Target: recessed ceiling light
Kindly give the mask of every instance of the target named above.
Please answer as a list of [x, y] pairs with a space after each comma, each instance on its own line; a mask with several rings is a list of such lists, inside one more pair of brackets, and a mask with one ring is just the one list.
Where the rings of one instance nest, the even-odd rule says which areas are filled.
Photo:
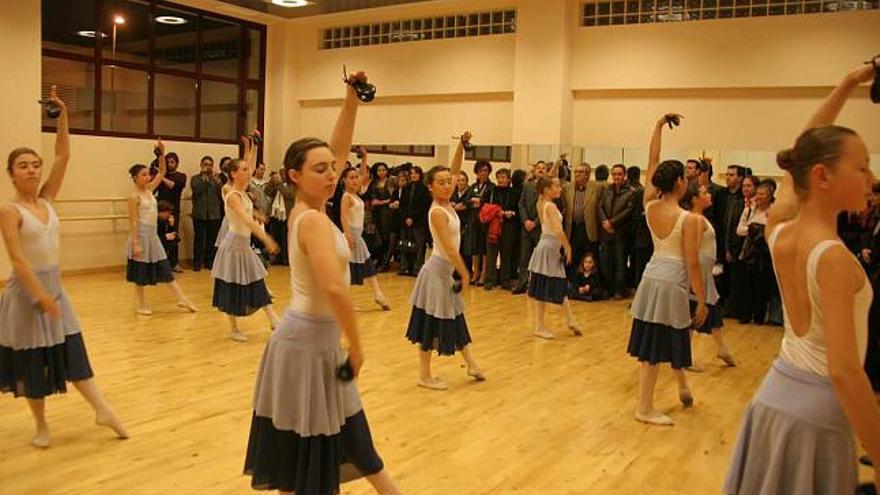
[[113, 21], [114, 23], [118, 25], [125, 24], [125, 18], [120, 15], [115, 15]]
[[187, 23], [187, 20], [181, 17], [175, 16], [171, 16], [165, 15], [167, 16], [158, 16], [155, 18], [156, 22], [168, 25], [182, 25]]
[[[96, 32], [92, 30], [82, 30], [84, 31], [79, 31], [76, 33], [80, 36], [90, 38], [95, 38], [96, 36]], [[100, 33], [100, 34], [102, 38], [106, 38], [108, 36], [104, 33]]]
[[294, 7], [301, 7], [306, 6], [310, 3], [306, 0], [271, 0], [271, 3], [278, 6], [291, 8]]

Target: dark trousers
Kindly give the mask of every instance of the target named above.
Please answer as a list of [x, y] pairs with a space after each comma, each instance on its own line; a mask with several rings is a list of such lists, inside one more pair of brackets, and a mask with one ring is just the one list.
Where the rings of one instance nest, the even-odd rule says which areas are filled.
[[729, 265], [729, 283], [728, 302], [727, 306], [729, 309], [728, 316], [736, 319], [743, 320], [747, 318], [747, 311], [748, 299], [746, 293], [748, 291], [746, 265], [740, 260], [736, 259]]
[[623, 240], [619, 239], [601, 241], [601, 265], [600, 269], [603, 274], [603, 279], [609, 294], [616, 296], [622, 296], [626, 288], [626, 253]]
[[177, 242], [162, 242], [163, 247], [170, 265], [172, 267], [176, 267], [179, 262], [179, 250]]
[[215, 249], [214, 245], [216, 241], [219, 229], [221, 224], [221, 220], [201, 220], [193, 219], [194, 234], [193, 249], [193, 264], [194, 268], [200, 268], [204, 266], [211, 268], [213, 264]]
[[633, 271], [635, 287], [637, 288], [642, 278], [646, 266], [653, 254], [653, 245], [649, 243], [647, 246], [636, 246], [633, 250], [632, 260], [633, 264], [632, 269]]
[[[506, 286], [510, 283], [513, 261], [513, 250], [517, 233], [517, 225], [511, 222], [503, 223], [501, 234], [497, 244], [491, 244], [487, 242], [487, 250], [488, 274], [486, 283], [487, 287], [500, 284]], [[500, 254], [500, 276], [496, 261]]]
[[401, 271], [412, 274], [417, 274], [424, 262], [425, 256], [427, 236], [426, 228], [422, 227], [404, 227], [400, 237], [405, 238], [408, 236], [415, 242], [415, 250], [408, 252], [401, 252], [400, 256], [401, 260]]
[[873, 281], [874, 298], [869, 313], [868, 338], [867, 348], [865, 362], [865, 370], [875, 392], [880, 391], [880, 297], [875, 296], [880, 293], [880, 278]]
[[749, 320], [757, 324], [762, 324], [766, 321], [769, 307], [770, 297], [775, 283], [773, 272], [765, 269], [759, 269], [755, 264], [745, 264], [745, 290], [737, 295], [743, 299], [743, 315], [739, 318], [744, 321]]
[[536, 227], [530, 233], [523, 228], [520, 238], [520, 253], [517, 288], [524, 288], [528, 285], [529, 273], [528, 268], [531, 256], [540, 239], [541, 233], [540, 228]]
[[288, 242], [287, 237], [287, 222], [272, 218], [271, 217], [268, 227], [268, 231], [269, 233], [279, 246], [279, 252], [274, 258], [273, 263], [280, 265], [288, 265], [288, 251], [287, 246]]

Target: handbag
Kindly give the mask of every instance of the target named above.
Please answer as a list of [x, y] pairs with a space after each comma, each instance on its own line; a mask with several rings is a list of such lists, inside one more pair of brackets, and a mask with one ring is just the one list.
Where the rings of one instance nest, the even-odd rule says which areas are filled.
[[411, 230], [407, 229], [402, 234], [398, 242], [398, 249], [400, 253], [415, 253], [416, 249], [416, 244]]

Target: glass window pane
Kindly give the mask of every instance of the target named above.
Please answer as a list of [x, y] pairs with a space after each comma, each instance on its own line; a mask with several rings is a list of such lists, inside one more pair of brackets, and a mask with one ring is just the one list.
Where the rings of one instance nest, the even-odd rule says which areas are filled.
[[158, 7], [154, 21], [155, 47], [155, 65], [162, 67], [192, 72], [196, 72], [198, 18], [196, 14], [168, 8]]
[[203, 73], [234, 78], [239, 78], [240, 38], [240, 26], [235, 23], [213, 18], [205, 17], [202, 21], [202, 40], [203, 44], [201, 48], [202, 68]]
[[[244, 54], [247, 61], [247, 77], [251, 79], [259, 79], [262, 54], [261, 33], [256, 30], [250, 29], [245, 43], [247, 43]], [[366, 42], [361, 44], [367, 44]]]
[[101, 30], [108, 36], [102, 39], [103, 57], [139, 63], [149, 63], [149, 44], [151, 25], [149, 6], [147, 2], [135, 0], [104, 0], [100, 19]]
[[41, 4], [42, 28], [42, 48], [51, 49], [86, 55], [93, 56], [96, 39], [97, 26], [95, 24], [95, 0], [83, 0], [76, 2], [61, 2], [50, 0], [42, 0]]
[[[42, 57], [42, 96], [47, 98], [52, 84], [57, 85], [59, 95], [68, 107], [70, 129], [94, 129], [94, 114], [95, 94], [94, 85], [95, 77], [93, 64], [57, 58]], [[42, 125], [55, 126], [56, 121], [48, 118], [43, 111], [42, 116]]]
[[154, 133], [159, 136], [172, 136], [195, 137], [196, 83], [194, 79], [179, 77], [156, 73], [154, 87]]
[[249, 133], [257, 126], [259, 126], [259, 90], [249, 89], [245, 93], [245, 113], [246, 117], [245, 122], [245, 131]]
[[148, 73], [120, 67], [108, 66], [102, 66], [101, 122], [101, 130], [145, 134], [147, 129]]
[[201, 137], [208, 138], [235, 140], [238, 134], [237, 116], [238, 102], [238, 86], [234, 84], [211, 81], [203, 81], [201, 87]]

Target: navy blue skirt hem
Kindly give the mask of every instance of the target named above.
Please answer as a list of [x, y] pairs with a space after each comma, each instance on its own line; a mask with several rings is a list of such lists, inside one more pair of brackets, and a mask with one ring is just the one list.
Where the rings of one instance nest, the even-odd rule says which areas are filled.
[[[704, 323], [700, 327], [696, 327], [695, 330], [699, 333], [710, 334], [715, 330], [723, 328], [723, 316], [720, 308], [715, 305], [707, 305], [708, 315]], [[696, 305], [696, 301], [690, 301], [690, 310], [692, 317], [695, 313]]]
[[376, 275], [375, 268], [371, 258], [367, 258], [366, 263], [349, 263], [350, 273], [350, 285], [363, 285], [365, 279]]
[[667, 325], [646, 322], [634, 318], [632, 325], [631, 333], [627, 350], [628, 354], [636, 358], [641, 362], [647, 362], [651, 364], [668, 363], [675, 369], [682, 369], [692, 365], [692, 360], [689, 328], [676, 329]]
[[295, 432], [276, 429], [271, 419], [253, 414], [244, 469], [245, 474], [251, 476], [251, 486], [257, 490], [272, 490], [291, 491], [299, 495], [334, 495], [339, 493], [341, 483], [378, 473], [384, 469], [383, 462], [374, 449], [371, 435], [363, 409], [347, 419], [339, 434], [302, 437]]
[[169, 283], [174, 281], [174, 279], [169, 261], [166, 259], [151, 263], [142, 262], [131, 259], [128, 259], [126, 273], [126, 280], [140, 286], [152, 286], [161, 283]]
[[454, 355], [456, 350], [460, 350], [472, 342], [464, 315], [460, 314], [453, 319], [436, 318], [420, 308], [413, 306], [406, 334], [406, 338], [411, 342], [419, 345], [420, 349], [425, 352], [436, 350], [439, 355]]
[[531, 272], [528, 287], [528, 295], [534, 299], [554, 304], [562, 304], [567, 294], [567, 283], [566, 278], [552, 277], [537, 273]]
[[228, 282], [215, 278], [212, 305], [224, 313], [234, 316], [247, 316], [272, 303], [272, 299], [263, 279], [246, 285], [241, 285]]
[[11, 393], [16, 397], [25, 397], [31, 399], [40, 399], [53, 394], [66, 392], [66, 382], [85, 380], [93, 377], [93, 373], [81, 333], [77, 333], [65, 336], [65, 342], [49, 347], [17, 350], [4, 346], [0, 346], [0, 392]]

